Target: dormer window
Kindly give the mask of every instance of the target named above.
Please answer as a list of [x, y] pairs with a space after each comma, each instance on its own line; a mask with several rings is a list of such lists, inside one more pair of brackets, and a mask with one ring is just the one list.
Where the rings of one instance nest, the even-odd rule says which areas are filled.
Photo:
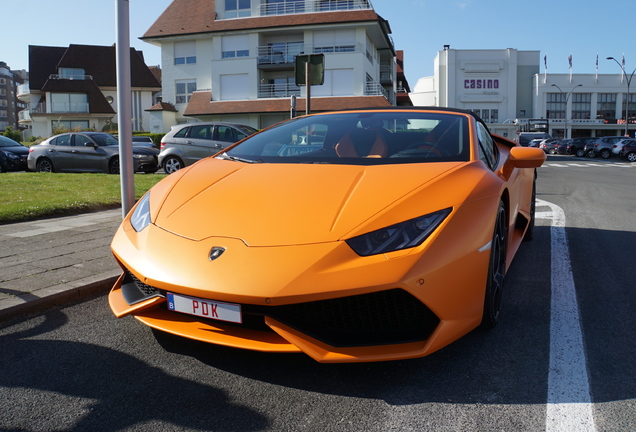
[[84, 68], [59, 68], [59, 75], [60, 79], [69, 79], [84, 80], [86, 76]]
[[247, 17], [251, 16], [251, 0], [225, 0], [225, 18]]

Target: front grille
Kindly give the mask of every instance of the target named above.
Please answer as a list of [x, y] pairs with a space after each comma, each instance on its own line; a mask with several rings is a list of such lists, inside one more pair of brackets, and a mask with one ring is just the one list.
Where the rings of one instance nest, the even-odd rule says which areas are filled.
[[[278, 306], [242, 305], [243, 324], [224, 323], [224, 325], [232, 325], [262, 331], [272, 331], [264, 323], [263, 317], [269, 316], [309, 336], [335, 347], [351, 347], [395, 344], [426, 340], [439, 324], [440, 320], [430, 309], [409, 293], [401, 289], [390, 290], [326, 300]], [[165, 292], [144, 283], [130, 272], [126, 272], [122, 289], [127, 302], [131, 304], [156, 296], [165, 296]]]
[[403, 343], [426, 340], [439, 324], [439, 318], [422, 303], [406, 291], [398, 289], [373, 293], [312, 302], [273, 307], [267, 313], [276, 319], [308, 335], [333, 346], [364, 346]]
[[121, 288], [124, 298], [129, 305], [131, 305], [150, 298], [158, 296], [163, 296], [158, 289], [144, 283], [129, 271], [126, 271], [123, 279]]

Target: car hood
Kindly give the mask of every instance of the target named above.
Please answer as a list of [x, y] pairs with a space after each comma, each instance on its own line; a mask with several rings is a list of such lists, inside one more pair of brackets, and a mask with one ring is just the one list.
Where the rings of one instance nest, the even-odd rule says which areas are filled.
[[[421, 186], [457, 167], [460, 163], [403, 164], [366, 166], [310, 164], [249, 164], [216, 159], [207, 159], [176, 175], [180, 175], [167, 192], [166, 185], [152, 190], [153, 223], [166, 230], [187, 238], [200, 240], [211, 237], [239, 238], [249, 246], [275, 246], [309, 244], [335, 241], [358, 233], [352, 232], [373, 217]], [[403, 219], [390, 222], [395, 223], [420, 215], [403, 215]]]
[[0, 150], [2, 150], [13, 153], [17, 155], [24, 156], [28, 155], [29, 152], [29, 148], [25, 146], [13, 146], [11, 147], [0, 147]]

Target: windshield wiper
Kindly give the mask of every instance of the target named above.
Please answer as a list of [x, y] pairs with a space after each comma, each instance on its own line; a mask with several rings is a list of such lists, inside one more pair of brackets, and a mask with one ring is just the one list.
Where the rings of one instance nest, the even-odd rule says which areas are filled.
[[232, 156], [231, 156], [226, 153], [222, 153], [219, 157], [220, 157], [224, 159], [235, 161], [246, 163], [261, 163], [264, 161], [260, 160], [256, 160], [256, 161], [248, 159]]

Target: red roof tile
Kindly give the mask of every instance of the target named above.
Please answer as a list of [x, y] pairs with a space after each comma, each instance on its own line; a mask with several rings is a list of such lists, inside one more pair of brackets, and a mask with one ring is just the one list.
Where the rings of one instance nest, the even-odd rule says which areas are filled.
[[[211, 92], [194, 92], [184, 114], [186, 116], [193, 116], [227, 114], [266, 113], [290, 112], [290, 99], [285, 98], [236, 101], [211, 101]], [[391, 105], [387, 99], [382, 96], [352, 96], [348, 97], [318, 97], [311, 100], [311, 111], [329, 111], [345, 109], [356, 109], [372, 107], [387, 107]], [[305, 111], [305, 98], [297, 98], [297, 112], [302, 115]]]

